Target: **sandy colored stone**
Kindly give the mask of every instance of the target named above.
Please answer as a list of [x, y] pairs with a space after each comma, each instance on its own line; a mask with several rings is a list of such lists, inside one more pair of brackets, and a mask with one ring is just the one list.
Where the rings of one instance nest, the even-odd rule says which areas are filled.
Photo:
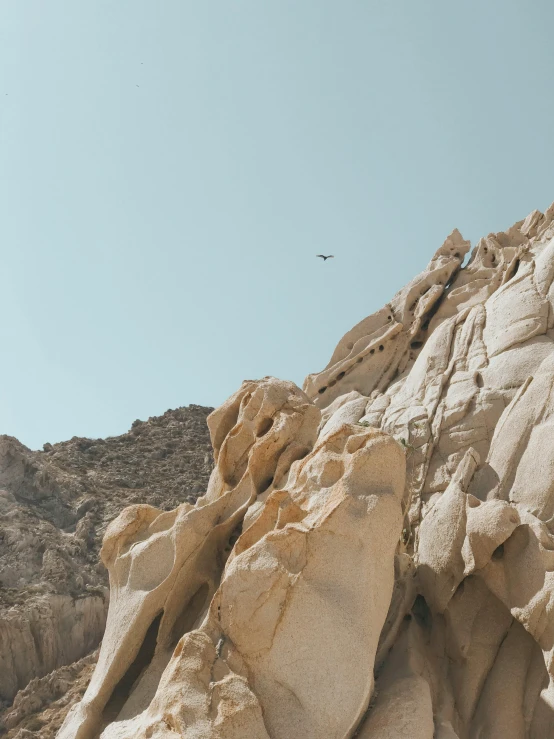
[[[97, 667], [82, 701], [69, 710], [58, 736], [63, 739], [350, 739], [549, 739], [554, 733], [554, 204], [544, 213], [534, 211], [506, 231], [481, 238], [462, 268], [470, 245], [454, 230], [426, 267], [381, 310], [360, 322], [340, 340], [326, 368], [307, 377], [303, 388], [271, 378], [248, 382], [208, 418], [215, 464], [205, 495], [169, 511], [143, 502], [125, 509], [105, 532], [102, 556], [110, 574], [110, 609]], [[65, 566], [54, 550], [44, 558], [44, 569], [54, 578]], [[15, 706], [23, 713], [33, 705], [29, 694]], [[9, 475], [21, 474], [20, 456]]]
[[[172, 731], [187, 737], [326, 737], [338, 739], [353, 732], [366, 709], [373, 690], [373, 674], [364, 667], [373, 662], [393, 590], [395, 550], [401, 533], [405, 461], [403, 448], [385, 433], [346, 424], [315, 442], [321, 413], [294, 384], [269, 379], [244, 385], [240, 393], [210, 419], [216, 464], [207, 495], [196, 504], [164, 515], [146, 506], [126, 510], [107, 530], [102, 555], [110, 573], [112, 591], [107, 627], [97, 668], [83, 701], [67, 718], [59, 737], [91, 737], [105, 726], [102, 737], [144, 737]], [[115, 710], [107, 701], [146, 639], [146, 633], [158, 613], [163, 612], [151, 661]], [[204, 601], [197, 604], [197, 629], [175, 635], [176, 616], [201, 591]], [[222, 571], [221, 566], [230, 535], [242, 521], [242, 532]], [[268, 483], [261, 470], [282, 484]]]

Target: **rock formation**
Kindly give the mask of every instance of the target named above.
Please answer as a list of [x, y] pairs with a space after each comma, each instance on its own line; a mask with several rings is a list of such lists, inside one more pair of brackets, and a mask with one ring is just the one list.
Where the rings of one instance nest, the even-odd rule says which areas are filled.
[[[402, 524], [401, 500], [404, 487], [404, 451], [391, 437], [377, 430], [347, 425], [318, 438], [321, 411], [293, 384], [270, 379], [244, 383], [239, 392], [208, 418], [216, 463], [206, 494], [193, 506], [185, 503], [169, 514], [144, 505], [127, 509], [109, 526], [101, 553], [110, 573], [111, 605], [98, 665], [83, 701], [69, 716], [59, 736], [92, 737], [104, 728], [103, 737], [146, 737], [161, 732], [169, 735], [239, 737], [342, 736], [351, 734], [364, 713], [373, 688], [373, 674], [364, 667], [374, 655], [393, 589], [393, 559]], [[231, 552], [231, 539], [243, 530]]]
[[215, 464], [204, 495], [167, 512], [145, 500], [123, 510], [105, 531], [101, 557], [109, 572], [111, 596], [105, 633], [96, 668], [82, 700], [71, 708], [58, 735], [62, 739], [388, 739], [547, 739], [554, 736], [554, 345], [554, 205], [543, 214], [536, 211], [507, 231], [482, 238], [463, 267], [470, 245], [454, 230], [425, 269], [381, 310], [360, 322], [339, 342], [326, 369], [307, 378], [303, 388], [272, 378], [248, 382], [208, 419]]
[[[93, 663], [88, 655], [102, 639], [108, 606], [108, 573], [97, 557], [107, 524], [127, 505], [144, 500], [169, 510], [187, 499], [193, 503], [207, 483], [213, 464], [206, 419], [211, 409], [192, 406], [172, 411], [146, 422], [136, 421], [128, 434], [104, 440], [76, 438], [59, 444], [45, 444], [44, 451], [33, 452], [11, 437], [0, 437], [0, 709], [6, 707], [0, 722], [14, 736], [21, 727], [44, 739], [52, 738], [61, 721], [58, 713], [53, 716], [51, 702], [68, 701], [67, 688], [83, 682], [83, 674], [90, 673]], [[79, 691], [70, 690], [71, 699], [79, 697]], [[34, 714], [47, 710], [49, 715], [40, 718]]]

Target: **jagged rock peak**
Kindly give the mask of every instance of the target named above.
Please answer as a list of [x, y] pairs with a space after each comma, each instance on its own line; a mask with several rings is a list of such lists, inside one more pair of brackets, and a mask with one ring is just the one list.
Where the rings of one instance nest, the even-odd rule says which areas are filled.
[[462, 266], [470, 245], [454, 230], [423, 271], [378, 312], [357, 324], [338, 344], [326, 369], [307, 378], [303, 388], [271, 378], [247, 382], [208, 420], [216, 464], [204, 496], [166, 512], [145, 502], [123, 510], [106, 532], [101, 556], [110, 573], [111, 598], [106, 631], [96, 669], [82, 701], [71, 709], [59, 733], [60, 739], [295, 739], [481, 739], [543, 739], [554, 736], [554, 314], [554, 208], [536, 211], [504, 233], [490, 234], [476, 245], [466, 266]]
[[380, 311], [361, 322], [341, 339], [325, 370], [306, 379], [303, 390], [271, 378], [247, 383], [209, 421], [216, 465], [205, 496], [168, 514], [145, 505], [124, 511], [108, 530], [103, 551], [113, 590], [106, 634], [96, 671], [82, 702], [71, 711], [59, 735], [61, 739], [155, 737], [285, 739], [296, 736], [318, 739], [408, 737], [537, 739], [554, 735], [554, 565], [553, 424], [554, 402], [554, 211], [552, 206], [544, 215], [536, 211], [507, 231], [482, 238], [462, 268], [469, 244], [454, 230], [425, 269]]

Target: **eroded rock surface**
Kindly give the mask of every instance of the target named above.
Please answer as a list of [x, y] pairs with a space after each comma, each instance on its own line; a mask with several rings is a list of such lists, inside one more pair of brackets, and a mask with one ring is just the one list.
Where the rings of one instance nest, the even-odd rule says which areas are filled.
[[[0, 716], [0, 733], [3, 724], [15, 732], [16, 718], [20, 717], [35, 727], [33, 735], [47, 739], [55, 733], [45, 725], [56, 724], [52, 712], [33, 722], [30, 717], [37, 710], [36, 701], [25, 688], [39, 678], [53, 674], [42, 686], [64, 685], [62, 678], [55, 678], [57, 668], [75, 663], [96, 648], [104, 632], [109, 596], [107, 571], [98, 556], [103, 535], [108, 525], [126, 505], [145, 500], [169, 510], [184, 500], [194, 501], [205, 490], [213, 464], [206, 418], [211, 409], [191, 405], [145, 421], [136, 421], [128, 434], [103, 440], [77, 438], [54, 445], [46, 444], [43, 451], [31, 451], [11, 437], [0, 437], [0, 708], [4, 707], [5, 724]], [[52, 691], [51, 701], [63, 701], [60, 690]], [[48, 703], [44, 686], [41, 706]]]
[[[365, 665], [373, 662], [394, 586], [394, 555], [401, 532], [405, 466], [403, 448], [387, 434], [348, 423], [317, 438], [322, 413], [294, 384], [269, 378], [248, 383], [209, 419], [216, 464], [206, 495], [193, 506], [184, 504], [169, 514], [144, 505], [125, 510], [106, 532], [102, 555], [109, 570], [112, 598], [99, 663], [83, 701], [68, 716], [59, 737], [135, 737], [161, 735], [231, 737], [340, 737], [352, 734], [366, 709], [373, 691], [373, 673]], [[238, 538], [231, 551], [233, 531]]]
[[307, 377], [303, 388], [271, 378], [248, 382], [208, 419], [215, 463], [205, 495], [166, 512], [146, 501], [123, 510], [106, 531], [101, 556], [110, 574], [111, 595], [106, 632], [96, 669], [82, 700], [68, 711], [59, 739], [349, 739], [547, 739], [554, 736], [554, 380], [554, 205], [543, 214], [536, 211], [504, 233], [491, 234], [479, 242], [462, 269], [470, 245], [454, 230], [425, 269], [382, 310], [362, 321], [340, 341], [325, 370]]

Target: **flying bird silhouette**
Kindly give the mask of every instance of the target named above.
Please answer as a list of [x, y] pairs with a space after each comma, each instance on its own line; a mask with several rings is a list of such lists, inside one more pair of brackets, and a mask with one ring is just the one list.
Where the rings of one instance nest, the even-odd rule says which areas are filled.
[[334, 255], [327, 255], [318, 254], [320, 255], [316, 255], [316, 257], [320, 257], [321, 258], [325, 261], [330, 258], [334, 258]]

